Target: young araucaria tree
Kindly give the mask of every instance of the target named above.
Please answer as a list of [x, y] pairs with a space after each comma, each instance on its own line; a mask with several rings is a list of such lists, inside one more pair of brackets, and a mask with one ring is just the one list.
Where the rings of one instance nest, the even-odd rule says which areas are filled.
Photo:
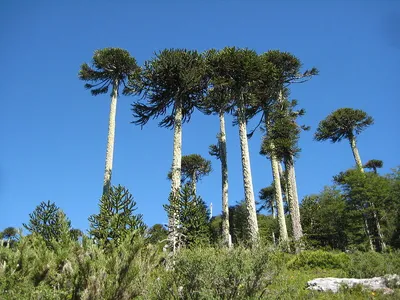
[[109, 191], [111, 184], [111, 179], [113, 163], [114, 142], [115, 132], [115, 125], [117, 101], [119, 93], [119, 89], [122, 85], [125, 86], [125, 82], [128, 76], [132, 78], [139, 73], [140, 68], [137, 65], [135, 58], [131, 57], [128, 51], [117, 48], [107, 48], [95, 51], [92, 62], [92, 66], [90, 66], [86, 63], [82, 64], [79, 74], [79, 79], [89, 82], [85, 84], [85, 88], [90, 89], [93, 96], [107, 93], [110, 86], [112, 87], [108, 129], [107, 146], [105, 168], [103, 186], [103, 196]]

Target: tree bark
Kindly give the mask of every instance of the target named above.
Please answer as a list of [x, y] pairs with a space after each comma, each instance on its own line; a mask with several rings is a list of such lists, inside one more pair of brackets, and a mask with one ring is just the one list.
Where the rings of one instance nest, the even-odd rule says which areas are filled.
[[274, 184], [275, 194], [275, 199], [277, 207], [278, 215], [279, 232], [280, 236], [280, 238], [279, 236], [280, 242], [287, 243], [288, 241], [288, 236], [284, 210], [282, 194], [280, 177], [279, 172], [279, 162], [275, 156], [275, 155], [271, 153], [270, 158]]
[[283, 171], [282, 167], [281, 162], [278, 162], [278, 166], [279, 172], [281, 183], [281, 189], [282, 187], [282, 179], [284, 182], [283, 186], [284, 190], [282, 194], [283, 195], [285, 196], [287, 202], [290, 208], [290, 205], [288, 197], [288, 184], [285, 178], [286, 177]]
[[219, 116], [220, 125], [219, 144], [219, 155], [221, 163], [222, 187], [222, 233], [223, 243], [230, 248], [232, 246], [231, 241], [229, 230], [229, 216], [228, 193], [228, 172], [227, 157], [226, 134], [225, 126], [224, 113], [220, 111]]
[[247, 213], [248, 223], [248, 230], [252, 246], [253, 245], [257, 245], [259, 241], [258, 224], [256, 212], [251, 170], [247, 136], [246, 119], [245, 114], [244, 107], [239, 107], [238, 112], [238, 122], [241, 152], [242, 168], [243, 178], [245, 197], [246, 206], [248, 214]]
[[104, 177], [103, 184], [103, 195], [107, 194], [111, 186], [111, 179], [113, 163], [113, 159], [114, 145], [115, 135], [116, 113], [119, 81], [116, 78], [113, 83], [111, 99], [109, 118], [108, 131], [107, 142], [106, 157]]
[[353, 156], [355, 160], [357, 166], [360, 170], [361, 172], [365, 172], [364, 171], [361, 160], [356, 144], [356, 140], [355, 136], [352, 136], [350, 139], [350, 143], [353, 154]]
[[296, 180], [295, 174], [294, 163], [293, 158], [289, 159], [285, 159], [284, 164], [285, 162], [285, 169], [287, 174], [286, 179], [288, 188], [287, 189], [288, 194], [287, 196], [289, 204], [290, 212], [292, 223], [293, 234], [294, 240], [296, 244], [296, 252], [301, 252], [301, 247], [300, 243], [303, 236], [300, 214], [298, 199], [297, 185]]
[[[181, 180], [181, 175], [182, 139], [182, 105], [181, 101], [177, 99], [175, 102], [174, 130], [173, 149], [173, 158], [171, 170], [171, 197], [178, 197], [179, 195]], [[176, 220], [178, 216], [174, 215], [169, 217], [169, 239], [173, 249], [173, 253], [177, 252], [176, 251], [176, 243], [177, 231], [176, 233], [177, 220]]]
[[191, 182], [192, 180], [192, 190], [194, 195], [198, 194], [197, 193], [197, 180], [196, 171], [194, 171], [192, 175]]

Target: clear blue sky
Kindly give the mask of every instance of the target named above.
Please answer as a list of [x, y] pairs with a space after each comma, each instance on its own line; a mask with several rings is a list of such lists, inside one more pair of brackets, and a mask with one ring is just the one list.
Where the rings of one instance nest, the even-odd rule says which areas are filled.
[[[293, 88], [292, 95], [307, 112], [302, 122], [312, 127], [312, 131], [302, 134], [300, 145], [303, 151], [296, 163], [300, 199], [305, 195], [319, 192], [326, 185], [331, 184], [332, 176], [355, 165], [349, 145], [346, 141], [336, 144], [313, 142], [313, 133], [319, 121], [337, 108], [348, 107], [362, 109], [374, 117], [376, 123], [359, 137], [359, 149], [363, 162], [373, 158], [384, 160], [383, 174], [399, 164], [399, 128], [400, 2], [394, 0], [332, 1], [133, 1], [44, 1], [3, 1], [0, 10], [0, 79], [1, 85], [0, 208], [0, 230], [8, 226], [21, 227], [35, 207], [42, 201], [52, 200], [66, 212], [74, 227], [88, 229], [88, 216], [98, 212], [98, 202], [102, 189], [109, 107], [109, 95], [91, 96], [77, 76], [81, 63], [90, 61], [94, 50], [106, 47], [120, 47], [128, 50], [141, 64], [158, 50], [181, 47], [200, 50], [227, 46], [250, 47], [260, 53], [273, 49], [292, 52], [303, 62], [305, 68], [316, 66], [321, 74], [309, 82]], [[118, 104], [113, 176], [113, 183], [127, 186], [134, 196], [147, 224], [166, 222], [166, 215], [161, 205], [167, 201], [170, 185], [166, 177], [172, 161], [172, 130], [157, 127], [157, 122], [151, 122], [142, 130], [132, 124], [130, 105], [135, 99], [131, 97], [121, 97]], [[195, 113], [190, 123], [183, 126], [183, 154], [198, 153], [212, 160], [214, 172], [199, 184], [198, 192], [207, 203], [213, 202], [214, 215], [220, 213], [220, 163], [208, 155], [208, 146], [216, 141], [218, 118]], [[243, 198], [238, 127], [232, 127], [229, 118], [227, 134], [229, 169], [229, 202], [234, 204]], [[251, 160], [255, 195], [272, 181], [270, 162], [258, 154], [262, 135], [258, 132], [250, 141]]]

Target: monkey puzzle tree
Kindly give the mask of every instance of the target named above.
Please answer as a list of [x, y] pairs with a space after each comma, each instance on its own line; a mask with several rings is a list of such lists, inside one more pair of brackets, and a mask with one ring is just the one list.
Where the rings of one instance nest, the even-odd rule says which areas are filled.
[[122, 85], [125, 86], [125, 82], [128, 76], [133, 77], [134, 74], [137, 74], [140, 68], [137, 65], [135, 58], [131, 57], [128, 51], [118, 48], [107, 48], [95, 51], [92, 61], [92, 66], [90, 66], [86, 63], [82, 64], [79, 73], [79, 78], [90, 83], [85, 83], [85, 88], [90, 89], [93, 96], [107, 93], [110, 86], [112, 87], [108, 131], [105, 169], [103, 187], [103, 194], [107, 193], [111, 185], [111, 180], [113, 160], [115, 129], [115, 124], [117, 101], [119, 93], [119, 89]]
[[[134, 77], [129, 81], [129, 85], [124, 91], [124, 93], [142, 95], [146, 102], [137, 102], [133, 104], [132, 109], [134, 119], [133, 123], [139, 125], [143, 126], [152, 118], [163, 117], [159, 124], [160, 127], [174, 128], [173, 153], [173, 157], [171, 171], [171, 194], [177, 196], [180, 190], [181, 172], [182, 123], [189, 121], [192, 113], [202, 98], [206, 88], [207, 82], [205, 74], [205, 66], [203, 56], [196, 51], [192, 51], [184, 49], [165, 49], [155, 55], [153, 59], [146, 61], [138, 80]], [[170, 215], [169, 222], [169, 228], [175, 227], [173, 218]], [[171, 240], [172, 245], [176, 244]], [[175, 235], [171, 234], [171, 239]]]
[[[261, 154], [268, 154], [271, 161], [275, 190], [275, 198], [277, 203], [278, 215], [278, 219], [280, 230], [280, 240], [286, 242], [288, 238], [283, 206], [279, 169], [281, 159], [285, 160], [285, 165], [288, 177], [287, 184], [287, 195], [289, 204], [291, 204], [291, 214], [293, 221], [293, 229], [296, 241], [300, 239], [302, 235], [296, 183], [294, 172], [293, 156], [290, 152], [283, 156], [278, 154], [280, 150], [275, 144], [274, 139], [269, 137], [274, 127], [284, 129], [283, 123], [293, 129], [291, 122], [284, 118], [276, 119], [290, 113], [286, 111], [289, 105], [285, 104], [285, 98], [288, 93], [288, 86], [293, 83], [301, 83], [306, 81], [319, 72], [314, 68], [300, 73], [301, 63], [296, 57], [289, 53], [272, 50], [260, 55], [259, 58], [263, 67], [265, 78], [257, 82], [256, 89], [258, 102], [249, 113], [254, 115], [261, 111], [262, 114], [260, 122], [265, 124], [266, 134], [264, 138], [262, 147]], [[286, 138], [286, 142], [293, 138], [292, 134]], [[290, 133], [289, 127], [285, 133]], [[291, 143], [292, 146], [297, 143]], [[296, 147], [291, 150], [295, 151]]]
[[372, 117], [362, 110], [349, 108], [340, 108], [329, 115], [323, 120], [319, 124], [315, 134], [315, 139], [318, 141], [322, 141], [329, 140], [333, 143], [339, 142], [343, 139], [347, 139], [349, 141], [357, 167], [363, 172], [362, 162], [356, 144], [356, 136], [361, 133], [364, 129], [373, 124], [374, 121]]
[[258, 57], [255, 51], [247, 49], [240, 49], [233, 47], [227, 47], [215, 53], [207, 60], [208, 69], [212, 70], [211, 84], [218, 92], [225, 91], [227, 96], [232, 102], [234, 109], [235, 121], [239, 128], [239, 133], [241, 152], [243, 180], [244, 186], [246, 207], [248, 211], [247, 217], [248, 229], [250, 240], [250, 244], [256, 245], [259, 240], [258, 228], [253, 187], [247, 136], [247, 122], [248, 120], [246, 112], [247, 107], [251, 105], [254, 99], [252, 91], [254, 83], [260, 77], [260, 66]]
[[[333, 112], [320, 122], [314, 136], [317, 141], [329, 140], [333, 143], [339, 142], [343, 139], [347, 139], [349, 141], [356, 164], [357, 168], [363, 173], [364, 171], [362, 163], [356, 143], [356, 136], [362, 132], [366, 128], [374, 123], [374, 119], [365, 112], [361, 110], [349, 108], [341, 108]], [[380, 224], [376, 212], [374, 213], [375, 225], [380, 233]], [[366, 217], [364, 217], [365, 227], [366, 232], [370, 232], [370, 229]], [[371, 250], [375, 250], [371, 237], [370, 239]], [[374, 204], [369, 203], [373, 208]], [[379, 236], [382, 236], [381, 232]]]
[[110, 188], [109, 192], [101, 198], [99, 206], [100, 210], [99, 214], [96, 214], [89, 217], [90, 227], [89, 234], [96, 238], [102, 245], [106, 246], [111, 242], [116, 246], [120, 244], [123, 239], [133, 230], [138, 230], [140, 234], [143, 234], [146, 228], [145, 224], [143, 222], [141, 214], [134, 214], [137, 209], [136, 204], [129, 190], [122, 186], [118, 185]]
[[[197, 154], [186, 155], [182, 156], [181, 165], [181, 183], [189, 182], [192, 188], [194, 193], [196, 194], [196, 183], [204, 176], [208, 175], [212, 171], [211, 166], [211, 161], [204, 159], [201, 155]], [[172, 175], [172, 171], [168, 173], [168, 178], [171, 179]]]
[[375, 174], [377, 174], [377, 168], [382, 168], [383, 166], [383, 162], [382, 160], [372, 159], [373, 160], [369, 160], [363, 167], [368, 169], [372, 169]]
[[48, 201], [46, 202], [41, 202], [29, 216], [30, 218], [28, 224], [23, 224], [24, 227], [31, 232], [42, 236], [45, 241], [49, 245], [52, 240], [60, 241], [62, 237], [63, 228], [65, 227], [69, 230], [71, 229], [70, 222], [62, 210], [53, 202]]
[[207, 78], [208, 76], [209, 83], [209, 87], [207, 91], [206, 96], [203, 100], [201, 110], [208, 114], [217, 114], [219, 118], [220, 131], [217, 136], [218, 140], [218, 145], [211, 145], [209, 153], [221, 161], [222, 205], [222, 236], [223, 242], [226, 246], [231, 247], [231, 237], [229, 231], [229, 213], [228, 190], [228, 176], [227, 153], [225, 118], [225, 113], [232, 113], [233, 107], [232, 98], [230, 92], [229, 85], [225, 84], [219, 77], [218, 69], [220, 66], [218, 62], [219, 58], [218, 50], [212, 49], [205, 53]]

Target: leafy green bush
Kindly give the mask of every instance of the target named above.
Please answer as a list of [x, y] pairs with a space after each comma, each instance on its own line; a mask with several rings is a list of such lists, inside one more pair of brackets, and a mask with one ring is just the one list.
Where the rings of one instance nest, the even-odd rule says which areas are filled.
[[345, 268], [345, 266], [349, 264], [350, 260], [348, 256], [344, 253], [336, 252], [330, 252], [319, 250], [315, 251], [304, 251], [297, 255], [288, 263], [288, 267], [292, 269], [303, 268], [309, 268], [332, 269], [341, 269]]
[[163, 299], [244, 299], [262, 297], [265, 292], [267, 287], [279, 272], [282, 259], [282, 255], [264, 248], [250, 250], [243, 247], [238, 247], [234, 249], [212, 248], [199, 248], [183, 250], [175, 257], [172, 270], [163, 272], [154, 286], [153, 294], [152, 298]]
[[400, 252], [398, 251], [391, 253], [364, 252], [357, 252], [349, 254], [350, 261], [346, 269], [349, 276], [359, 278], [368, 278], [378, 276], [382, 276], [386, 274], [400, 274]]

